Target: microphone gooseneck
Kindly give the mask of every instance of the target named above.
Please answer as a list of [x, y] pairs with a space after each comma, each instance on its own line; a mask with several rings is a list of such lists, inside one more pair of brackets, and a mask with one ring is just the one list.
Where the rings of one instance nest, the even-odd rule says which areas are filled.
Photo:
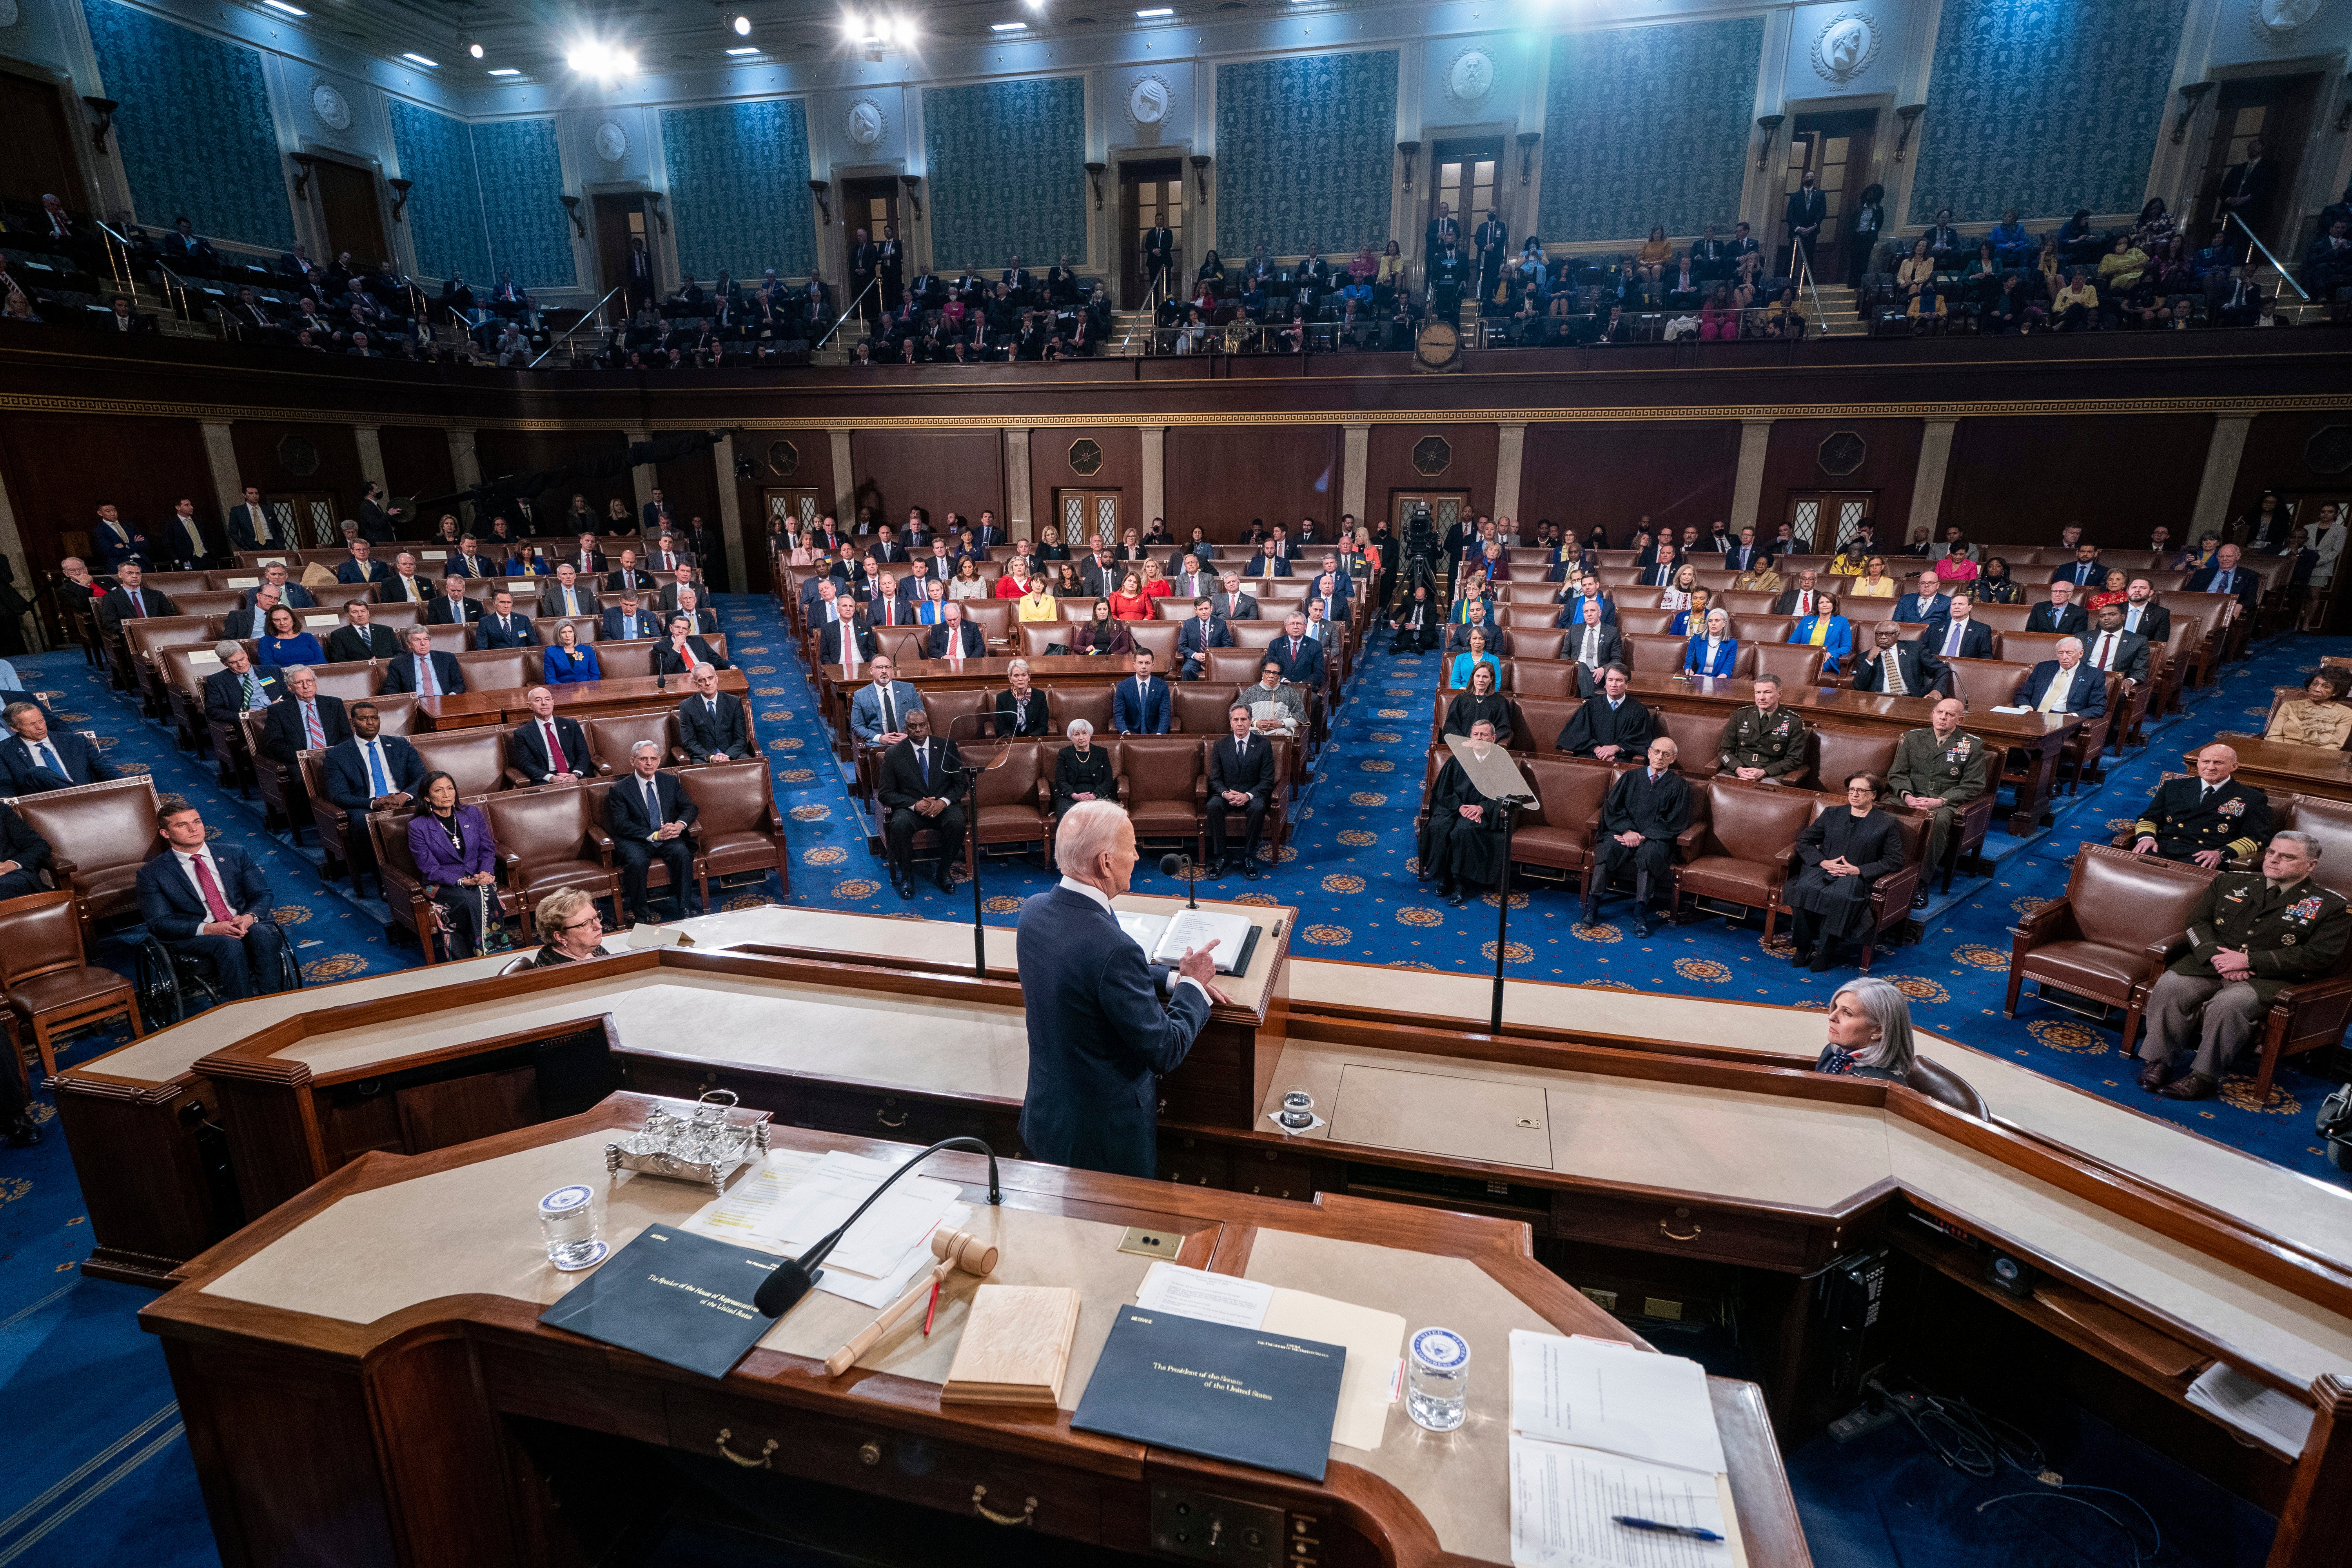
[[887, 1189], [930, 1154], [945, 1149], [963, 1149], [982, 1153], [989, 1162], [988, 1200], [991, 1205], [1003, 1204], [996, 1157], [989, 1144], [975, 1137], [956, 1137], [936, 1142], [905, 1162], [880, 1183], [876, 1189], [840, 1226], [819, 1240], [798, 1258], [786, 1258], [772, 1270], [755, 1293], [753, 1306], [765, 1316], [777, 1319], [801, 1300], [821, 1278], [820, 1264]]

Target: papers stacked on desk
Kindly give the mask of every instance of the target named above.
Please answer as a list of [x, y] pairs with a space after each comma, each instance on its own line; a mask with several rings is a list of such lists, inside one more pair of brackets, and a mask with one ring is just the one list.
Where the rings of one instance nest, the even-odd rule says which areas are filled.
[[[1510, 1461], [1512, 1560], [1522, 1568], [1736, 1568], [1746, 1562], [1729, 1497], [1726, 1462], [1702, 1368], [1694, 1362], [1611, 1343], [1514, 1331], [1510, 1337], [1511, 1416]], [[1620, 1515], [1714, 1531], [1727, 1539], [1713, 1542], [1615, 1524]]]
[[2315, 1416], [2314, 1409], [2218, 1360], [2192, 1383], [2185, 1394], [2189, 1403], [2254, 1438], [2282, 1456], [2299, 1457], [2305, 1448]]
[[[727, 1194], [706, 1205], [684, 1224], [686, 1230], [795, 1257], [842, 1224], [894, 1168], [891, 1164], [835, 1151], [821, 1155], [780, 1149], [740, 1177]], [[957, 1228], [971, 1215], [955, 1183], [912, 1175], [894, 1185], [839, 1243], [823, 1264], [817, 1289], [877, 1309], [889, 1305], [934, 1261], [928, 1247], [931, 1232], [942, 1223]]]

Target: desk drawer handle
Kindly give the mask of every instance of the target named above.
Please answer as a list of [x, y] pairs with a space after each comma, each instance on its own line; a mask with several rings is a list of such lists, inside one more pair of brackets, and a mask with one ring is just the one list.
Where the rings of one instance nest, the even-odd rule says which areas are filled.
[[1672, 1222], [1662, 1218], [1659, 1222], [1659, 1231], [1667, 1238], [1678, 1241], [1689, 1241], [1698, 1239], [1702, 1233], [1702, 1227], [1695, 1223], [1691, 1223], [1688, 1234], [1682, 1234], [1671, 1228]]
[[979, 1516], [994, 1524], [1010, 1527], [1028, 1526], [1034, 1523], [1034, 1515], [1039, 1500], [1033, 1496], [1024, 1498], [1024, 1510], [1019, 1515], [1000, 1512], [988, 1508], [985, 1503], [987, 1487], [976, 1484], [971, 1500], [972, 1506]]
[[729, 1446], [732, 1435], [730, 1428], [722, 1428], [717, 1438], [717, 1447], [721, 1455], [739, 1467], [746, 1468], [772, 1468], [772, 1455], [779, 1446], [779, 1439], [772, 1438], [766, 1442], [758, 1458], [747, 1458], [732, 1450]]
[[892, 1120], [888, 1110], [877, 1107], [876, 1117], [877, 1123], [883, 1127], [895, 1130], [902, 1128], [907, 1124], [908, 1112], [903, 1110], [899, 1110], [896, 1120]]

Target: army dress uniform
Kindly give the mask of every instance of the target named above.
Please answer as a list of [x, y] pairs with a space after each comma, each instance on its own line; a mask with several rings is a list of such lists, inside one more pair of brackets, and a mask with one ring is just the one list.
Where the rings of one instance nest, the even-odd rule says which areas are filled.
[[1719, 742], [1719, 770], [1727, 772], [1745, 767], [1761, 768], [1767, 779], [1780, 779], [1803, 769], [1809, 729], [1804, 721], [1784, 705], [1768, 714], [1752, 703], [1737, 710], [1727, 721]]
[[1948, 742], [1939, 742], [1932, 727], [1909, 731], [1900, 740], [1887, 775], [1885, 798], [1897, 804], [1906, 795], [1934, 796], [1946, 803], [1931, 814], [1925, 842], [1925, 867], [1931, 870], [1941, 866], [1947, 844], [1958, 823], [1960, 808], [1982, 795], [1988, 787], [1990, 750], [1980, 739], [1957, 729]]
[[2167, 859], [2189, 862], [2200, 851], [2217, 850], [2226, 858], [2248, 858], [2260, 852], [2273, 832], [2268, 802], [2263, 792], [2231, 778], [2209, 790], [2200, 778], [2191, 775], [2162, 783], [2136, 825], [2134, 841], [2151, 837], [2157, 840], [2155, 853]]
[[[2308, 878], [2289, 886], [2274, 886], [2260, 874], [2224, 873], [2214, 877], [2192, 910], [2186, 928], [2192, 950], [2173, 963], [2149, 993], [2147, 1008], [2147, 1033], [2138, 1054], [2148, 1066], [2140, 1079], [2143, 1089], [2161, 1089], [2181, 1050], [2196, 1047], [2190, 1075], [2163, 1091], [2170, 1098], [2199, 1099], [2210, 1094], [2234, 1056], [2255, 1031], [2277, 994], [2291, 982], [2333, 973], [2352, 931], [2352, 914], [2344, 897]], [[2244, 981], [2226, 982], [2212, 966], [2211, 957], [2222, 949], [2242, 951], [2252, 964], [2252, 975]]]

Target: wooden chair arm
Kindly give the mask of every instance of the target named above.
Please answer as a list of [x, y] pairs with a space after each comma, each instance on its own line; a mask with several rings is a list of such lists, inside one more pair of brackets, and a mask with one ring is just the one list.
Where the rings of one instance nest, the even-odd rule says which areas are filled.
[[2352, 995], [2352, 970], [2336, 974], [2294, 982], [2274, 995], [2270, 1011], [2273, 1016], [2289, 1016], [2300, 1006]]
[[2071, 924], [2074, 919], [2070, 901], [2062, 897], [2034, 910], [2021, 922], [2016, 938], [2021, 954], [2026, 948], [2053, 940], [2056, 930], [2061, 924]]

